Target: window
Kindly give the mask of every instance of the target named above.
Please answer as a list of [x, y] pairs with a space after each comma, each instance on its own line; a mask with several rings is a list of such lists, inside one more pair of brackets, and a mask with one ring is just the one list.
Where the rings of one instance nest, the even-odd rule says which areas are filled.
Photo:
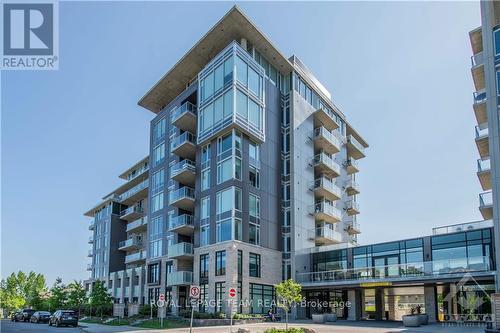
[[219, 221], [217, 222], [216, 227], [216, 242], [221, 242], [229, 240], [233, 239], [232, 238], [232, 219], [224, 219], [226, 220]]
[[249, 212], [250, 216], [256, 217], [259, 218], [260, 216], [260, 199], [258, 196], [251, 194], [249, 194]]
[[499, 55], [500, 53], [500, 28], [499, 30], [498, 28], [493, 31], [494, 38], [494, 46], [495, 56]]
[[218, 251], [214, 254], [216, 255], [215, 266], [215, 274], [216, 276], [225, 275], [226, 271], [226, 251]]
[[203, 147], [202, 146], [201, 155], [201, 163], [203, 164], [209, 161], [210, 161], [210, 144], [208, 144]]
[[260, 159], [260, 146], [257, 144], [250, 141], [249, 142], [249, 157], [256, 161], [259, 161]]
[[213, 110], [214, 104], [212, 103], [203, 108], [200, 114], [200, 119], [201, 131], [204, 131], [209, 129], [212, 128], [214, 122], [213, 117], [214, 119], [214, 114]]
[[160, 274], [159, 265], [160, 264], [156, 263], [148, 266], [148, 283], [159, 283], [160, 279]]
[[232, 143], [233, 139], [232, 132], [229, 133], [219, 138], [218, 139], [218, 155], [220, 155], [225, 152], [231, 149], [232, 147]]
[[236, 77], [239, 82], [245, 86], [247, 86], [247, 80], [248, 76], [247, 69], [247, 64], [238, 56], [236, 56], [235, 61], [236, 73]]
[[233, 106], [234, 102], [233, 97], [234, 96], [233, 89], [231, 89], [224, 94], [223, 100], [224, 106], [223, 115], [224, 119], [229, 116], [232, 116], [233, 110]]
[[201, 219], [206, 219], [210, 217], [210, 196], [209, 198], [208, 196], [201, 199]]
[[237, 253], [237, 267], [238, 275], [241, 276], [243, 275], [243, 254], [242, 250], [238, 250]]
[[163, 192], [160, 192], [152, 197], [152, 205], [151, 212], [153, 213], [161, 209], [163, 209], [164, 201], [164, 196]]
[[157, 142], [164, 137], [166, 126], [165, 128], [166, 123], [166, 119], [164, 118], [163, 118], [154, 125], [153, 131], [153, 135], [155, 142]]
[[232, 81], [233, 77], [233, 65], [234, 67], [233, 61], [233, 57], [230, 57], [224, 61], [224, 84], [226, 84]]
[[220, 64], [214, 71], [214, 91], [219, 91], [224, 85], [224, 64]]
[[261, 277], [261, 256], [258, 254], [253, 253], [249, 253], [249, 276], [254, 277]]
[[500, 96], [500, 71], [497, 71], [496, 74], [496, 80], [497, 92], [497, 96]]
[[162, 239], [158, 239], [150, 242], [149, 254], [150, 258], [156, 258], [161, 256], [162, 254]]
[[261, 91], [260, 87], [261, 79], [258, 73], [250, 67], [248, 67], [248, 86], [249, 90], [253, 92], [256, 96], [260, 97], [261, 93], [259, 92]]
[[233, 164], [233, 158], [229, 158], [217, 164], [217, 183], [219, 184], [228, 180], [232, 178], [233, 176], [233, 167], [232, 162]]
[[234, 221], [234, 225], [235, 231], [234, 239], [238, 240], [242, 240], [242, 224], [241, 219], [236, 219], [235, 217]]
[[236, 111], [240, 116], [246, 120], [249, 117], [247, 116], [248, 110], [248, 98], [244, 93], [239, 90], [237, 90], [236, 99]]
[[273, 286], [269, 285], [264, 285], [260, 284], [250, 283], [250, 312], [253, 314], [265, 314], [272, 305], [275, 299], [275, 295]]
[[242, 167], [241, 163], [241, 159], [237, 157], [235, 157], [234, 162], [235, 162], [234, 177], [235, 179], [240, 180], [241, 180]]
[[164, 160], [165, 156], [165, 143], [161, 143], [160, 145], [156, 146], [153, 150], [153, 166], [157, 166], [158, 165]]
[[259, 129], [261, 128], [260, 123], [260, 106], [251, 99], [249, 99], [248, 106], [248, 119], [250, 123], [251, 124], [255, 127]]
[[200, 256], [200, 278], [208, 278], [209, 272], [209, 255], [207, 254], [203, 254], [201, 255]]
[[200, 285], [200, 291], [199, 308], [199, 312], [202, 313], [206, 312], [207, 299], [208, 291], [208, 284], [204, 283], [203, 283], [201, 284]]
[[231, 187], [217, 193], [216, 201], [216, 205], [217, 215], [234, 209], [241, 210], [241, 189], [235, 187]]
[[260, 188], [260, 173], [258, 169], [254, 167], [250, 166], [249, 169], [249, 180], [251, 185], [256, 188]]
[[155, 238], [159, 237], [162, 233], [163, 218], [160, 214], [160, 216], [157, 216], [152, 219], [148, 229], [150, 230], [150, 238]]
[[249, 226], [249, 241], [251, 244], [260, 245], [260, 226], [256, 224], [250, 223]]
[[162, 169], [153, 174], [152, 177], [152, 190], [154, 191], [162, 188], [164, 184], [164, 170]]
[[201, 226], [200, 239], [200, 246], [204, 246], [209, 245], [210, 241], [209, 242], [210, 236], [210, 229], [209, 225], [203, 225], [205, 226]]
[[204, 191], [210, 188], [210, 168], [206, 169], [201, 172], [201, 191]]
[[224, 312], [225, 296], [225, 282], [216, 282], [215, 285], [215, 302], [216, 300], [215, 312]]

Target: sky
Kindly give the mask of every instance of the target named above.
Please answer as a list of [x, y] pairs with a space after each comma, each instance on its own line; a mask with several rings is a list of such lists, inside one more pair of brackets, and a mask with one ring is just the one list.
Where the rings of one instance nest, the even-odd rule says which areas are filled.
[[[42, 272], [50, 285], [59, 276], [66, 282], [90, 277], [86, 270], [90, 219], [82, 215], [104, 196], [122, 183], [117, 175], [148, 154], [150, 112], [138, 106], [137, 102], [157, 80], [231, 8], [232, 2], [197, 3], [139, 2], [100, 3], [94, 2], [61, 2], [59, 6], [59, 71], [10, 71], [1, 73], [1, 122], [2, 178], [1, 272], [2, 278], [17, 270]], [[470, 71], [471, 48], [467, 33], [480, 25], [479, 2], [377, 2], [265, 3], [245, 2], [238, 5], [286, 56], [294, 54], [303, 61], [331, 93], [334, 101], [346, 115], [349, 121], [370, 144], [366, 158], [361, 161], [357, 180], [361, 185], [359, 221], [362, 231], [358, 241], [364, 244], [428, 235], [435, 226], [479, 220], [478, 195], [481, 190], [476, 174], [477, 152], [474, 141], [475, 120], [472, 105], [473, 86]]]

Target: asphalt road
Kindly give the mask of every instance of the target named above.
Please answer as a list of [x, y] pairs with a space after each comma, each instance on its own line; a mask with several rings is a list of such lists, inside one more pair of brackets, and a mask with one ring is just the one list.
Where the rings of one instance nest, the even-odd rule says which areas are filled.
[[79, 333], [83, 332], [78, 328], [70, 327], [59, 327], [59, 328], [52, 326], [52, 327], [47, 324], [41, 324], [18, 322], [13, 322], [10, 320], [1, 320], [0, 325], [0, 331], [3, 333], [19, 332], [28, 333], [42, 333], [49, 332], [68, 333], [70, 332], [75, 333]]

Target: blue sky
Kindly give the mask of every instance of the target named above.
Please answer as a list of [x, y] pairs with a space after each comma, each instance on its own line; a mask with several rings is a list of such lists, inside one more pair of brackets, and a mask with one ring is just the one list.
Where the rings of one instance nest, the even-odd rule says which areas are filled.
[[[131, 2], [109, 3], [85, 2], [61, 2], [60, 7], [60, 62], [58, 71], [15, 71], [2, 73], [2, 277], [16, 270], [34, 270], [45, 274], [50, 284], [59, 275], [65, 280], [87, 278], [89, 219], [81, 214], [122, 182], [116, 177], [130, 165], [147, 155], [149, 122], [154, 115], [136, 105], [137, 101], [233, 4], [228, 2], [205, 3]], [[468, 32], [480, 25], [479, 3], [475, 2], [451, 2], [249, 3], [238, 4], [285, 55], [297, 55], [330, 91], [335, 102], [370, 144], [366, 159], [360, 161], [361, 243], [379, 242], [430, 234], [432, 226], [479, 220], [478, 194], [481, 190], [475, 173], [477, 154], [474, 142], [472, 100], [473, 85], [470, 73], [470, 47]]]

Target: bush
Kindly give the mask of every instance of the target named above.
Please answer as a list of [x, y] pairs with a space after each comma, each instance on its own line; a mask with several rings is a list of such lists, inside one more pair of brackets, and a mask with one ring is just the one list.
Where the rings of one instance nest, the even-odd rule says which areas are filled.
[[[141, 306], [139, 310], [139, 314], [143, 316], [150, 316], [151, 314], [151, 306], [147, 304], [142, 306]], [[157, 315], [157, 307], [153, 307], [153, 317], [156, 317]]]
[[259, 318], [263, 318], [263, 315], [261, 314], [245, 314], [237, 313], [233, 315], [233, 319], [246, 319]]
[[287, 332], [285, 332], [285, 329], [271, 328], [264, 330], [264, 333], [303, 333], [305, 332], [303, 328], [289, 328]]

